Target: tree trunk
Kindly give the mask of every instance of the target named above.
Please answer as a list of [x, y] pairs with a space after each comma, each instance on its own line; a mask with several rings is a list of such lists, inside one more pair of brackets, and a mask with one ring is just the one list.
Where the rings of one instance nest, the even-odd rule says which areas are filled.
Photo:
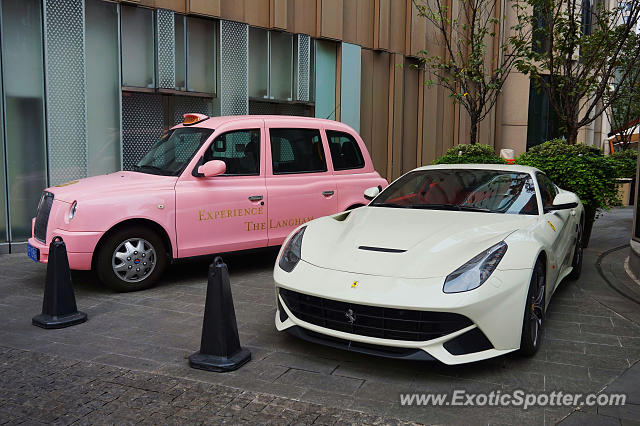
[[476, 144], [477, 140], [478, 129], [478, 125], [477, 120], [472, 117], [471, 119], [470, 130], [470, 143], [471, 145]]
[[567, 140], [570, 145], [575, 145], [577, 142], [578, 132], [578, 128], [568, 127], [567, 128]]

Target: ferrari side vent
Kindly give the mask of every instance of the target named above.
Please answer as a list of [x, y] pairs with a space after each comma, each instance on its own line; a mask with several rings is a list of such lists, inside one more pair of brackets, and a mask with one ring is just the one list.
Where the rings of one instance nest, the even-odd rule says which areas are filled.
[[351, 212], [351, 210], [347, 210], [347, 211], [336, 214], [332, 216], [333, 219], [341, 222], [347, 219]]
[[444, 348], [453, 355], [460, 355], [479, 352], [490, 349], [493, 349], [494, 347], [483, 332], [478, 328], [476, 327], [449, 341], [443, 344]]

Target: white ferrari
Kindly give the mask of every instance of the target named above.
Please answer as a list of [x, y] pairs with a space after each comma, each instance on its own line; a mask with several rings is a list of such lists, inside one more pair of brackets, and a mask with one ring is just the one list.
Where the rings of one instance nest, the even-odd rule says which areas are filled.
[[428, 166], [416, 169], [402, 176], [381, 192], [378, 187], [366, 189], [365, 196], [372, 202], [367, 206], [314, 220], [294, 230], [282, 246], [274, 270], [277, 302], [276, 327], [308, 341], [359, 352], [403, 359], [422, 360], [436, 359], [447, 364], [472, 362], [519, 350], [526, 355], [535, 354], [541, 343], [541, 330], [550, 298], [563, 278], [578, 279], [581, 270], [584, 209], [575, 193], [560, 189], [542, 172], [534, 168], [510, 165], [464, 165]]

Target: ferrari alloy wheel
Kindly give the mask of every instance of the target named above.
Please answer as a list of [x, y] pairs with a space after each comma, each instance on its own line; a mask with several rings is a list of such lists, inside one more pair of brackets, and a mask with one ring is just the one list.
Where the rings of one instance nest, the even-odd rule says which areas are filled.
[[568, 276], [568, 279], [572, 280], [576, 280], [580, 277], [581, 273], [582, 266], [583, 260], [583, 225], [582, 221], [578, 224], [578, 228], [576, 236], [576, 242], [574, 251], [574, 255], [572, 263], [573, 268], [571, 272]]
[[164, 244], [157, 234], [148, 228], [125, 228], [117, 231], [109, 236], [101, 245], [96, 261], [97, 272], [102, 282], [114, 290], [122, 292], [136, 291], [151, 287], [161, 275], [166, 265], [166, 256]]
[[527, 296], [524, 313], [520, 351], [523, 355], [530, 356], [536, 353], [539, 347], [542, 336], [542, 326], [544, 318], [546, 281], [544, 264], [542, 260], [538, 259], [533, 271]]

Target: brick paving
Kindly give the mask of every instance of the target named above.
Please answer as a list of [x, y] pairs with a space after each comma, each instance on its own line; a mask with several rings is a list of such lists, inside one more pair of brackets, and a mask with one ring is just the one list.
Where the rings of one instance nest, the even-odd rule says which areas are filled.
[[[73, 273], [79, 308], [90, 316], [87, 323], [61, 330], [44, 330], [31, 325], [31, 317], [41, 311], [45, 266], [33, 263], [23, 254], [0, 256], [0, 346], [7, 349], [0, 356], [3, 366], [0, 390], [0, 414], [5, 412], [4, 398], [13, 395], [16, 383], [54, 399], [62, 391], [50, 389], [38, 364], [49, 364], [47, 371], [61, 381], [76, 368], [84, 372], [84, 380], [107, 389], [123, 385], [114, 378], [135, 375], [139, 381], [163, 383], [163, 393], [134, 386], [117, 388], [128, 395], [117, 404], [130, 415], [138, 415], [126, 404], [143, 389], [150, 406], [163, 405], [163, 396], [180, 382], [199, 390], [191, 393], [193, 404], [157, 414], [140, 408], [138, 418], [148, 423], [179, 422], [180, 415], [210, 405], [196, 396], [203, 389], [212, 389], [207, 399], [215, 400], [216, 392], [246, 400], [239, 395], [267, 395], [282, 404], [308, 404], [313, 413], [326, 410], [337, 420], [364, 413], [387, 423], [395, 419], [420, 423], [551, 424], [566, 418], [576, 407], [536, 407], [525, 411], [509, 407], [404, 407], [399, 402], [400, 392], [450, 392], [456, 388], [477, 392], [524, 390], [532, 391], [599, 392], [640, 360], [640, 331], [637, 307], [606, 284], [595, 267], [599, 254], [628, 242], [633, 212], [629, 209], [614, 209], [596, 222], [590, 248], [586, 250], [583, 274], [579, 281], [561, 283], [549, 307], [542, 348], [533, 358], [523, 358], [515, 354], [463, 366], [448, 366], [433, 362], [418, 363], [377, 358], [310, 344], [276, 331], [273, 323], [275, 304], [272, 275], [275, 250], [265, 250], [224, 256], [229, 268], [241, 342], [252, 351], [252, 361], [236, 372], [221, 374], [189, 369], [186, 357], [199, 349], [208, 259], [196, 259], [172, 265], [159, 287], [138, 293], [117, 294], [100, 287], [91, 273]], [[57, 404], [34, 406], [24, 396], [14, 412], [35, 420], [44, 411], [55, 412]], [[242, 409], [254, 418], [246, 422], [270, 422], [273, 408], [256, 412], [249, 403]], [[26, 359], [23, 368], [7, 368], [7, 357]], [[222, 422], [227, 418], [216, 412], [201, 421]], [[113, 423], [118, 421], [95, 417], [94, 423]], [[82, 388], [78, 395], [78, 401], [92, 391]], [[64, 414], [77, 415], [71, 407], [67, 402]], [[295, 417], [301, 423], [311, 423], [311, 418]], [[313, 421], [331, 422], [320, 416]], [[585, 410], [579, 415], [594, 415]], [[242, 421], [241, 415], [230, 422]]]
[[21, 424], [53, 424], [60, 425], [117, 424], [121, 425], [141, 423], [184, 424], [220, 423], [241, 424], [308, 424], [321, 425], [341, 423], [380, 425], [397, 425], [406, 423], [391, 419], [354, 411], [326, 407], [322, 405], [298, 401], [267, 394], [241, 390], [221, 385], [204, 383], [193, 380], [175, 378], [84, 361], [66, 360], [58, 356], [0, 346], [0, 423]]

